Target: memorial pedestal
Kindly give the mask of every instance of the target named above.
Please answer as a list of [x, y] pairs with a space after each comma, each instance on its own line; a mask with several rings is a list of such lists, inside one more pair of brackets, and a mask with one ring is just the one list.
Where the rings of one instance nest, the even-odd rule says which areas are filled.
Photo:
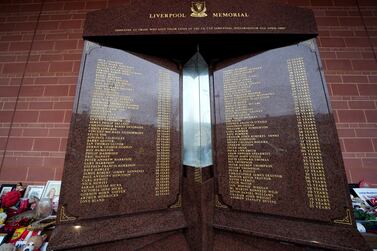
[[[323, 250], [370, 250], [355, 229], [341, 154], [315, 39], [317, 32], [312, 11], [264, 1], [233, 0], [231, 5], [220, 1], [191, 2], [165, 0], [151, 3], [137, 1], [121, 7], [88, 13], [84, 32], [85, 44], [72, 119], [64, 170], [57, 227], [48, 246], [53, 250]], [[191, 124], [199, 129], [187, 133], [187, 125]], [[185, 158], [188, 151], [197, 158]]]

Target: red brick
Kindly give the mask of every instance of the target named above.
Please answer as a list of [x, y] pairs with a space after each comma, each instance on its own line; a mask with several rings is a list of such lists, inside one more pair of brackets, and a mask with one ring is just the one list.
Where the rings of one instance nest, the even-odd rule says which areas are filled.
[[11, 43], [10, 44], [9, 51], [26, 51], [30, 50], [31, 43], [29, 42], [13, 42]]
[[55, 168], [45, 167], [32, 167], [34, 168], [30, 168], [28, 172], [27, 181], [38, 182], [45, 182], [45, 181], [54, 179], [55, 175]]
[[64, 56], [63, 58], [63, 55], [56, 55], [50, 54], [48, 55], [41, 55], [40, 61], [56, 61], [63, 60]]
[[359, 59], [363, 58], [362, 55], [358, 52], [336, 52], [337, 58], [342, 59]]
[[46, 34], [46, 38], [44, 39], [48, 40], [52, 40], [54, 41], [59, 40], [66, 39], [68, 38], [68, 34], [63, 34], [57, 33], [59, 34]]
[[22, 136], [22, 128], [13, 128], [15, 127], [11, 128], [10, 135], [11, 136], [18, 137]]
[[13, 111], [0, 111], [0, 123], [12, 122], [11, 121], [13, 113]]
[[364, 129], [365, 128], [361, 129], [355, 129], [356, 133], [357, 136], [360, 137], [366, 137], [370, 138], [375, 137], [377, 138], [377, 128], [368, 128]]
[[20, 35], [5, 35], [7, 36], [2, 36], [1, 39], [1, 41], [18, 41], [22, 39], [22, 36]]
[[351, 109], [376, 109], [376, 107], [373, 101], [349, 101], [349, 105]]
[[7, 51], [9, 47], [9, 44], [11, 43], [5, 42], [0, 42], [0, 51], [3, 52]]
[[377, 179], [377, 172], [375, 166], [373, 169], [373, 167], [371, 168], [361, 168], [353, 170], [351, 170], [352, 180], [353, 183], [358, 183], [363, 180], [370, 182], [372, 182], [372, 184], [376, 184], [377, 182], [375, 182]]
[[374, 76], [370, 75], [371, 76], [368, 76], [370, 84], [371, 83], [377, 83], [377, 76]]
[[358, 1], [361, 7], [362, 6], [377, 6], [377, 2], [374, 0], [358, 0]]
[[75, 85], [77, 84], [77, 80], [78, 80], [77, 76], [72, 76], [74, 77], [61, 77], [58, 79], [58, 83], [61, 84], [68, 84]]
[[336, 16], [334, 17], [343, 16], [348, 16], [348, 12], [344, 10], [327, 10], [325, 13], [326, 16]]
[[72, 18], [72, 14], [58, 14], [54, 15], [49, 15], [49, 20], [70, 20]]
[[0, 137], [0, 151], [1, 151], [5, 150], [6, 146], [7, 138], [5, 137]]
[[337, 113], [339, 118], [339, 122], [343, 122], [356, 123], [365, 122], [365, 118], [364, 114], [362, 110], [338, 110]]
[[355, 6], [357, 4], [357, 0], [334, 0], [335, 7], [336, 6]]
[[37, 122], [38, 116], [38, 112], [36, 111], [16, 111], [15, 113], [14, 122], [23, 122], [21, 123], [28, 122]]
[[363, 23], [361, 18], [359, 17], [339, 17], [339, 21], [340, 25], [345, 26], [363, 26]]
[[377, 122], [377, 110], [366, 110], [365, 113], [367, 121], [368, 122]]
[[333, 95], [337, 96], [338, 95], [342, 95], [353, 96], [351, 95], [358, 96], [359, 94], [357, 88], [357, 86], [353, 84], [332, 84], [331, 87]]
[[369, 139], [351, 138], [353, 139], [343, 139], [344, 144], [347, 152], [374, 152], [372, 141]]
[[26, 180], [27, 168], [18, 166], [11, 167], [6, 165], [7, 161], [6, 162], [7, 158], [4, 160], [4, 164], [0, 174], [0, 180], [6, 182], [14, 183]]
[[48, 136], [53, 137], [62, 137], [67, 138], [68, 136], [69, 130], [68, 128], [66, 129], [49, 129], [48, 132]]
[[29, 109], [52, 109], [53, 107], [53, 102], [31, 102], [29, 107], [31, 108]]
[[65, 112], [65, 115], [64, 122], [69, 123], [70, 123], [72, 115], [72, 112], [69, 110]]
[[71, 85], [69, 89], [69, 91], [68, 96], [75, 96], [76, 92], [76, 85]]
[[64, 118], [64, 111], [40, 111], [39, 122], [63, 122]]
[[61, 141], [60, 147], [60, 151], [64, 151], [65, 152], [66, 151], [67, 143], [67, 138], [62, 138]]
[[27, 66], [26, 71], [29, 72], [37, 72], [39, 73], [46, 72], [48, 71], [49, 63], [45, 62], [39, 62], [37, 63], [28, 63]]
[[331, 36], [336, 37], [347, 37], [355, 35], [353, 33], [353, 31], [341, 30], [331, 30], [330, 33]]
[[32, 49], [33, 51], [48, 50], [52, 50], [54, 47], [55, 42], [51, 41], [39, 41], [34, 43], [33, 44]]
[[62, 180], [64, 167], [58, 167], [55, 169], [55, 173], [54, 180]]
[[322, 38], [320, 39], [321, 45], [321, 47], [344, 47], [345, 45], [344, 40], [341, 38]]
[[337, 17], [316, 17], [316, 21], [318, 26], [337, 26], [339, 25], [339, 21], [338, 21]]
[[377, 25], [377, 17], [364, 17], [365, 24], [369, 27], [376, 27]]
[[327, 81], [327, 82], [332, 83], [341, 83], [342, 81], [341, 77], [339, 76], [334, 75], [330, 75], [326, 74], [325, 77]]
[[7, 63], [11, 62], [15, 62], [16, 61], [16, 57], [15, 56], [11, 56], [7, 55], [9, 56], [0, 56], [0, 62], [9, 62]]
[[343, 77], [342, 75], [343, 82], [346, 83], [368, 83], [368, 79], [367, 76], [357, 75], [344, 75]]
[[42, 166], [43, 164], [43, 158], [39, 157], [5, 157], [4, 162], [4, 166], [7, 166], [11, 168], [20, 167], [29, 167]]
[[103, 9], [107, 7], [106, 4], [107, 4], [106, 1], [91, 1], [86, 3], [86, 9]]
[[15, 23], [14, 26], [14, 31], [34, 31], [36, 26], [36, 22], [24, 22], [22, 23]]
[[40, 78], [35, 78], [34, 81], [35, 79], [35, 84], [48, 85], [54, 85], [58, 83], [58, 80], [61, 78], [53, 77], [42, 77]]
[[30, 12], [35, 11], [33, 12], [38, 11], [42, 10], [41, 9], [41, 3], [36, 3], [34, 4], [24, 4], [20, 5], [20, 11], [23, 12], [25, 11]]
[[21, 87], [20, 96], [42, 96], [44, 91], [44, 87], [42, 86], [23, 86]]
[[18, 101], [17, 104], [16, 109], [19, 110], [26, 110], [28, 107], [28, 102], [26, 102]]
[[12, 102], [4, 102], [3, 109], [4, 110], [14, 110], [16, 105], [16, 102], [10, 101]]
[[36, 128], [24, 128], [23, 131], [23, 136], [29, 136], [38, 137], [47, 136], [48, 134], [48, 129]]
[[19, 89], [19, 87], [17, 86], [0, 86], [0, 97], [16, 97], [18, 93]]
[[336, 57], [336, 53], [334, 52], [321, 52], [320, 54], [322, 59], [335, 59]]
[[56, 41], [55, 48], [57, 50], [63, 50], [76, 49], [77, 47], [77, 40], [67, 40], [63, 41]]
[[48, 167], [55, 168], [59, 167], [63, 167], [64, 165], [64, 158], [46, 158], [45, 161], [45, 166]]
[[326, 60], [326, 65], [328, 70], [346, 70], [344, 71], [352, 70], [351, 62], [348, 60]]
[[58, 29], [59, 23], [58, 21], [40, 21], [38, 25], [38, 30], [54, 30]]
[[80, 29], [82, 26], [82, 21], [80, 20], [72, 20], [68, 21], [61, 21], [59, 27], [59, 29], [65, 30], [68, 29]]
[[72, 72], [73, 67], [73, 63], [71, 62], [52, 62], [50, 66], [49, 72], [57, 73], [60, 72]]
[[2, 72], [6, 74], [7, 73], [19, 73], [23, 72], [25, 67], [25, 63], [8, 63], [10, 64], [5, 64], [3, 68], [3, 70]]
[[28, 151], [32, 149], [33, 143], [33, 139], [29, 138], [9, 138], [7, 148], [7, 150], [22, 151]]
[[8, 137], [9, 132], [9, 128], [0, 128], [0, 136], [4, 136]]
[[355, 130], [353, 129], [339, 128], [338, 130], [337, 128], [338, 135], [340, 138], [347, 137], [354, 137], [355, 135]]
[[64, 5], [64, 10], [77, 10], [84, 9], [85, 7], [85, 2], [81, 2], [79, 1], [77, 2], [66, 2]]
[[123, 4], [124, 4], [124, 0], [109, 0], [108, 5], [110, 7], [115, 6], [119, 6]]
[[55, 102], [54, 105], [54, 109], [72, 109], [73, 105], [73, 102]]
[[361, 95], [371, 96], [372, 95], [377, 95], [377, 84], [359, 84], [358, 87], [360, 94]]
[[61, 2], [45, 2], [43, 8], [44, 11], [51, 11], [62, 10], [64, 6], [64, 2], [63, 1]]
[[377, 70], [377, 64], [376, 60], [369, 60], [365, 59], [363, 60], [352, 60], [353, 69], [356, 70], [364, 71], [373, 70], [373, 71]]
[[73, 14], [72, 17], [72, 19], [76, 19], [85, 20], [86, 16], [86, 14]]
[[60, 140], [57, 138], [39, 138], [35, 139], [33, 150], [38, 151], [58, 151], [59, 149]]
[[374, 169], [377, 174], [376, 168], [377, 170], [377, 158], [364, 158], [363, 160], [362, 158], [363, 167], [366, 168], [374, 168]]
[[81, 59], [81, 54], [75, 54], [71, 53], [73, 54], [65, 54], [64, 56], [64, 60], [73, 60], [80, 61]]
[[347, 101], [331, 101], [332, 108], [336, 110], [341, 109], [347, 109], [349, 108], [348, 105]]
[[370, 47], [370, 44], [367, 38], [345, 38], [345, 42], [348, 48], [349, 47]]
[[68, 85], [58, 85], [54, 86], [46, 86], [44, 96], [67, 96], [69, 87]]

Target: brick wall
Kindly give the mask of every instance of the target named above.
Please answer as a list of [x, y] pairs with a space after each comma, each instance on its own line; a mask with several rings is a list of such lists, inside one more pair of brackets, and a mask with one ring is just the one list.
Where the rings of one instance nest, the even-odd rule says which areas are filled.
[[[69, 125], [83, 43], [81, 36], [86, 12], [98, 9], [119, 5], [125, 1], [105, 0], [91, 0], [81, 1], [59, 0], [9, 0], [0, 2], [0, 164], [0, 183], [13, 183], [19, 181], [32, 184], [42, 183], [50, 179], [61, 179]], [[283, 2], [314, 9], [320, 33], [318, 40], [340, 139], [349, 182], [357, 182], [364, 178], [377, 185], [377, 62], [376, 58], [377, 44], [377, 1], [373, 0], [280, 0]]]

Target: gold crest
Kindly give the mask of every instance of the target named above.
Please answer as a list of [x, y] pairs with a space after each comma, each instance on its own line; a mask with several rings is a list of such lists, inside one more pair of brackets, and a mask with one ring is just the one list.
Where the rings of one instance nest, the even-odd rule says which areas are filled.
[[206, 12], [206, 5], [204, 1], [202, 2], [192, 2], [191, 8], [192, 14], [191, 12], [191, 17], [205, 17], [208, 15], [204, 12]]

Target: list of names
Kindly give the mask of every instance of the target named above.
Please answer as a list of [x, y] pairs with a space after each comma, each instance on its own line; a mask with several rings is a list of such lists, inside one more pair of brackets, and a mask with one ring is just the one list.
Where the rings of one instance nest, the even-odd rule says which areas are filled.
[[141, 174], [145, 171], [127, 153], [133, 150], [133, 146], [126, 140], [128, 136], [142, 137], [144, 133], [144, 125], [139, 125], [131, 124], [129, 119], [125, 115], [139, 110], [139, 104], [135, 103], [133, 96], [134, 91], [133, 84], [128, 81], [128, 77], [135, 75], [141, 75], [134, 68], [122, 63], [109, 60], [99, 59], [97, 62], [95, 80], [93, 89], [85, 157], [84, 164], [80, 197], [80, 203], [91, 203], [102, 202], [108, 198], [117, 197], [127, 192], [121, 184], [114, 182], [109, 182], [115, 178], [129, 177]]
[[270, 140], [274, 138], [278, 138], [280, 134], [274, 134], [268, 133], [269, 125], [267, 120], [263, 119], [260, 115], [263, 111], [263, 103], [268, 102], [276, 93], [259, 91], [258, 85], [262, 85], [258, 77], [262, 67], [242, 67], [224, 71], [224, 98], [226, 130], [230, 197], [236, 199], [256, 202], [261, 203], [276, 204], [277, 191], [268, 185], [282, 179], [282, 175], [277, 174], [271, 163], [271, 152], [262, 150], [261, 145], [265, 144], [269, 145]]

